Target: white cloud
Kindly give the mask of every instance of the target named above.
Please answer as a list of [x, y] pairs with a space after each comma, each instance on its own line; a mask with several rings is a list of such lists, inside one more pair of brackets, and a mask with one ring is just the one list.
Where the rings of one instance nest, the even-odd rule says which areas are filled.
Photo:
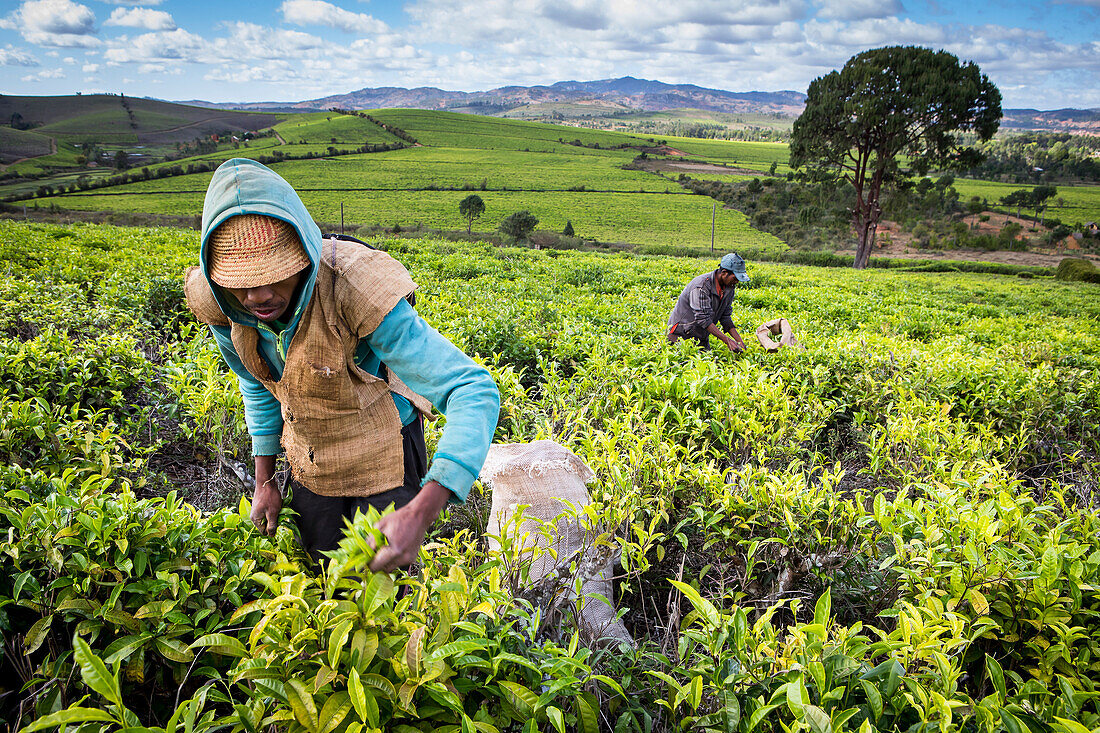
[[123, 37], [111, 40], [110, 47], [104, 52], [103, 59], [111, 64], [130, 63], [146, 63], [166, 61], [200, 61], [207, 52], [209, 45], [205, 39], [181, 29], [149, 33], [130, 38]]
[[50, 47], [81, 47], [88, 48], [97, 46], [101, 43], [95, 36], [95, 15], [88, 7], [68, 0], [28, 0], [0, 24], [5, 28], [19, 31], [27, 42]]
[[34, 74], [21, 77], [21, 81], [26, 82], [32, 82], [65, 78], [64, 72], [60, 69], [47, 69]]
[[140, 7], [128, 9], [120, 8], [114, 9], [104, 25], [132, 27], [153, 31], [171, 31], [178, 27], [170, 13], [163, 11]]
[[62, 61], [67, 64], [72, 65], [76, 63], [76, 59], [72, 57], [65, 57]]
[[177, 76], [183, 74], [183, 69], [178, 66], [171, 66], [161, 63], [145, 63], [138, 66], [138, 71], [143, 74], [160, 76], [165, 75]]
[[93, 63], [89, 63], [82, 66], [82, 72], [88, 74], [92, 74], [98, 72], [100, 65]]
[[166, 0], [101, 0], [103, 3], [122, 6], [143, 6], [150, 5], [155, 6], [163, 4]]
[[285, 0], [280, 7], [280, 11], [287, 22], [302, 26], [319, 25], [359, 34], [376, 34], [389, 32], [388, 26], [383, 22], [367, 14], [355, 13], [321, 0]]
[[276, 29], [245, 22], [236, 22], [227, 24], [230, 31], [230, 36], [216, 39], [212, 42], [213, 52], [220, 58], [228, 62], [238, 59], [246, 61], [250, 59], [298, 59], [307, 54], [312, 54], [318, 50], [332, 46], [319, 37], [304, 32]]
[[826, 19], [847, 20], [862, 20], [874, 18], [886, 18], [902, 14], [904, 10], [899, 0], [820, 0], [818, 17]]
[[4, 48], [0, 48], [0, 65], [31, 67], [38, 66], [39, 63], [31, 54], [7, 44]]

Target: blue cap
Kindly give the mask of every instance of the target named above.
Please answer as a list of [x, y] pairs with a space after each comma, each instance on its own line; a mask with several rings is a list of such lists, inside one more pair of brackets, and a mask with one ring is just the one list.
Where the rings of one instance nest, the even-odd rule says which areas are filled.
[[720, 264], [720, 268], [733, 272], [740, 282], [748, 282], [750, 279], [746, 271], [746, 266], [744, 261], [737, 253], [728, 253], [721, 258]]

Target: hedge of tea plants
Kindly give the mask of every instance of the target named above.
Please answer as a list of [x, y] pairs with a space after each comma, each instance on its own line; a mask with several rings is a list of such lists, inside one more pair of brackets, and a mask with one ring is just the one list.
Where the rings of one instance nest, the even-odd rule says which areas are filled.
[[[616, 602], [638, 649], [581, 640], [561, 618], [571, 604], [524, 591], [522, 558], [512, 547], [490, 554], [482, 537], [490, 498], [480, 486], [436, 526], [412, 575], [369, 574], [373, 516], [359, 518], [330, 562], [313, 569], [299, 552], [287, 517], [274, 540], [257, 535], [231, 475], [250, 460], [236, 385], [180, 301], [181, 272], [197, 255], [195, 232], [86, 225], [65, 227], [0, 221], [0, 539], [0, 709], [13, 730], [359, 733], [385, 731], [987, 731], [1100, 731], [1100, 521], [1096, 512], [1100, 446], [1100, 301], [1094, 284], [986, 275], [844, 270], [754, 263], [734, 302], [734, 320], [751, 345], [743, 355], [664, 341], [665, 318], [683, 284], [716, 261], [556, 252], [413, 240], [377, 241], [410, 268], [420, 287], [417, 307], [427, 320], [491, 369], [503, 394], [497, 441], [558, 440], [596, 470], [587, 522], [597, 543], [617, 553]], [[758, 324], [783, 315], [807, 349], [768, 354], [750, 337]]]

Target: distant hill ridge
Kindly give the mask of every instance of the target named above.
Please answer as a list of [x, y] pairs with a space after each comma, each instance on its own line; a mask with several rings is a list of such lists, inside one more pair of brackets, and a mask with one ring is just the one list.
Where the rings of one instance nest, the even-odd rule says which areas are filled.
[[[527, 105], [562, 103], [582, 103], [619, 110], [631, 109], [654, 112], [677, 109], [696, 109], [727, 113], [799, 115], [804, 108], [806, 97], [804, 93], [790, 90], [770, 92], [733, 92], [687, 84], [672, 84], [627, 76], [622, 78], [591, 81], [562, 81], [549, 85], [522, 86], [512, 85], [476, 92], [449, 91], [433, 87], [388, 87], [366, 88], [343, 94], [301, 101], [278, 101], [235, 103], [217, 103], [190, 99], [180, 103], [211, 108], [276, 112], [327, 110], [334, 107], [354, 109], [404, 108], [439, 109], [491, 114]], [[1100, 109], [1063, 108], [1058, 110], [1004, 109], [1003, 129], [1043, 129], [1100, 135]]]
[[687, 84], [676, 85], [629, 77], [592, 81], [563, 81], [547, 86], [506, 86], [483, 92], [448, 91], [433, 87], [404, 88], [396, 87], [366, 88], [344, 94], [297, 102], [213, 103], [191, 99], [180, 103], [228, 109], [258, 110], [283, 109], [314, 110], [336, 107], [359, 109], [405, 107], [425, 109], [443, 109], [489, 107], [507, 108], [540, 103], [600, 102], [647, 111], [692, 108], [719, 112], [799, 114], [804, 106], [806, 94], [794, 91], [762, 92], [733, 92]]

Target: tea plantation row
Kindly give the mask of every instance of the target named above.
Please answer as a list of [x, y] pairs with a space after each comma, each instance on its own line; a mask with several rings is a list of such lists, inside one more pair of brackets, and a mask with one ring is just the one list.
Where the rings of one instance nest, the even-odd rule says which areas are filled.
[[188, 731], [509, 731], [1064, 731], [1100, 731], [1100, 521], [1096, 514], [1100, 445], [1100, 305], [1094, 285], [977, 275], [832, 270], [750, 263], [751, 283], [736, 295], [734, 319], [747, 337], [761, 321], [786, 315], [808, 349], [768, 355], [756, 345], [740, 356], [664, 342], [664, 319], [683, 283], [714, 261], [566, 253], [406, 240], [376, 242], [407, 264], [421, 288], [417, 308], [438, 329], [490, 367], [502, 391], [499, 442], [552, 437], [581, 455], [596, 471], [591, 525], [621, 556], [616, 601], [640, 649], [590, 649], [521, 591], [522, 563], [514, 552], [488, 553], [482, 535], [489, 498], [479, 489], [437, 527], [412, 578], [367, 575], [369, 520], [356, 525], [335, 560], [319, 575], [306, 568], [288, 528], [271, 541], [254, 533], [245, 503], [226, 489], [224, 464], [249, 461], [235, 382], [179, 300], [179, 276], [197, 255], [193, 231], [0, 223], [0, 485], [0, 622], [5, 642], [0, 708], [14, 729]]

